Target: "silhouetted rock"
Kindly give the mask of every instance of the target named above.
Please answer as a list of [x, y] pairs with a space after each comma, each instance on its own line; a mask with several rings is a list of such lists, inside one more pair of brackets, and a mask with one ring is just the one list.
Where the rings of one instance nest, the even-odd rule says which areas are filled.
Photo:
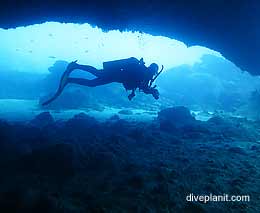
[[120, 119], [120, 117], [116, 114], [112, 116], [107, 120], [113, 121], [116, 121]]
[[98, 127], [99, 123], [95, 118], [88, 115], [84, 113], [79, 113], [72, 118], [67, 121], [65, 125], [65, 129], [63, 129], [65, 135], [73, 136], [78, 137], [90, 137], [97, 132], [99, 128]]
[[84, 113], [80, 113], [75, 115], [74, 116], [73, 118], [68, 120], [67, 123], [67, 125], [74, 126], [81, 126], [81, 125], [85, 127], [88, 126], [92, 126], [98, 124], [97, 120], [95, 118], [88, 115]]
[[167, 108], [162, 110], [158, 113], [158, 121], [159, 119], [161, 129], [166, 130], [166, 131], [171, 130], [177, 127], [182, 127], [186, 125], [196, 124], [195, 123], [196, 121], [194, 117], [193, 118], [188, 108], [182, 106], [178, 106], [178, 107]]
[[[225, 205], [218, 207], [209, 203], [205, 205], [200, 202], [187, 202], [185, 198], [191, 191], [196, 195], [210, 191], [214, 193], [224, 187], [226, 192], [230, 194], [241, 194], [244, 190], [249, 194], [257, 194], [255, 188], [258, 178], [257, 162], [259, 150], [258, 142], [259, 138], [258, 123], [228, 117], [214, 118], [208, 122], [196, 121], [190, 114], [187, 108], [179, 107], [163, 110], [159, 113], [157, 121], [146, 122], [128, 121], [119, 119], [117, 114], [114, 121], [98, 122], [92, 117], [84, 113], [77, 114], [68, 121], [60, 121], [60, 124], [39, 128], [31, 125], [0, 122], [0, 148], [0, 166], [1, 170], [0, 181], [0, 212], [165, 212], [169, 211], [184, 212], [209, 212], [217, 208], [222, 212], [228, 212], [231, 206]], [[45, 113], [38, 117], [37, 123], [41, 121], [40, 117], [53, 122], [49, 114]], [[258, 209], [258, 203], [249, 204], [243, 209]], [[250, 143], [248, 139], [249, 129], [251, 134], [256, 138]], [[227, 121], [227, 125], [222, 125], [222, 120]]]
[[49, 126], [50, 125], [54, 124], [54, 120], [51, 114], [49, 113], [51, 112], [43, 112], [38, 115], [32, 120], [31, 120], [30, 124], [34, 126], [41, 127]]

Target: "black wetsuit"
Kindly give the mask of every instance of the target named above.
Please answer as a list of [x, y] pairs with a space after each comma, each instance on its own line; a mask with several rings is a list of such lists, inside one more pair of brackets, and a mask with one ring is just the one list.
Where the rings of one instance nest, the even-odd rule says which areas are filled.
[[[130, 101], [135, 95], [134, 93], [137, 88], [141, 89], [144, 93], [149, 94], [153, 94], [152, 88], [149, 87], [149, 83], [153, 76], [146, 66], [142, 62], [132, 56], [131, 58], [114, 61], [108, 62], [104, 62], [103, 65], [104, 69], [99, 70], [94, 67], [86, 65], [77, 65], [77, 67], [68, 71], [70, 72], [75, 69], [78, 69], [86, 71], [97, 77], [91, 80], [82, 78], [70, 78], [72, 77], [67, 78], [66, 84], [70, 83], [77, 84], [90, 87], [94, 87], [103, 85], [115, 82], [122, 83], [126, 90], [132, 90], [131, 96], [130, 94], [128, 97]], [[47, 101], [41, 104], [46, 105], [50, 103], [58, 97], [61, 93], [64, 87], [60, 85], [59, 89], [53, 97]]]
[[[149, 82], [152, 78], [153, 77], [148, 70], [148, 68], [142, 64], [135, 58], [128, 58], [134, 63], [131, 63], [119, 66], [113, 66], [106, 68], [104, 65], [104, 69], [99, 70], [91, 66], [82, 65], [82, 67], [86, 71], [96, 76], [96, 78], [90, 80], [82, 78], [68, 78], [68, 83], [71, 83], [78, 84], [90, 87], [94, 87], [107, 84], [114, 82], [122, 83], [126, 90], [131, 90], [142, 87], [143, 87], [144, 89], [146, 84], [148, 87]], [[79, 69], [81, 69], [80, 64], [78, 68]], [[125, 59], [123, 60], [127, 60], [129, 59]]]

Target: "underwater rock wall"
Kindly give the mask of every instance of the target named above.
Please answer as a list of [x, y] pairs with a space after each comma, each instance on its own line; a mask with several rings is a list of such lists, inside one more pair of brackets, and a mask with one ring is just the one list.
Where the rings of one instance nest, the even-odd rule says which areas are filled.
[[[79, 114], [67, 121], [54, 121], [48, 112], [43, 113], [27, 124], [23, 123], [14, 123], [10, 124], [0, 121], [0, 162], [1, 168], [0, 189], [0, 212], [7, 212], [149, 212], [207, 212], [211, 211], [226, 212], [235, 212], [239, 209], [244, 209], [248, 212], [258, 212], [260, 208], [258, 200], [260, 187], [258, 179], [260, 174], [259, 159], [260, 147], [258, 141], [260, 140], [259, 123], [231, 117], [215, 117], [206, 122], [199, 122], [192, 118], [187, 108], [179, 107], [161, 111], [157, 120], [150, 122], [129, 122], [119, 118], [111, 119], [101, 123], [84, 113]], [[251, 198], [250, 202], [226, 202], [220, 203], [212, 202], [205, 204], [186, 201], [186, 197], [189, 193], [200, 194], [208, 193], [219, 194], [249, 194]], [[184, 123], [176, 129], [173, 125], [166, 131], [162, 131], [159, 123], [161, 115], [165, 115], [164, 119], [168, 118], [170, 122]], [[187, 119], [193, 121], [192, 125], [186, 123]], [[179, 120], [173, 120], [177, 112]]]
[[258, 27], [259, 14], [258, 11], [260, 6], [258, 0], [242, 1], [227, 1], [223, 0], [215, 1], [202, 0], [198, 2], [188, 0], [158, 1], [149, 1], [145, 0], [137, 1], [123, 1], [117, 0], [105, 1], [101, 0], [91, 1], [87, 1], [77, 0], [73, 2], [67, 1], [45, 1], [44, 3], [40, 1], [29, 2], [23, 1], [13, 0], [2, 2], [0, 10], [1, 27], [7, 28], [51, 21], [82, 23], [89, 23], [100, 27], [105, 30], [112, 29], [141, 31], [155, 35], [162, 35], [177, 39], [182, 41], [189, 45], [201, 45], [220, 52], [228, 59], [235, 63], [240, 68], [254, 74], [259, 74], [259, 69], [260, 65], [258, 60], [260, 45], [258, 41], [259, 34]]
[[[156, 83], [159, 87], [161, 92], [161, 96], [173, 100], [176, 105], [184, 105], [194, 110], [199, 109], [209, 111], [222, 110], [226, 112], [235, 112], [248, 105], [253, 101], [252, 94], [259, 90], [260, 86], [260, 78], [249, 74], [249, 73], [240, 71], [235, 65], [225, 59], [209, 55], [206, 55], [201, 58], [201, 63], [197, 63], [192, 66], [184, 65], [169, 70], [160, 76]], [[253, 111], [252, 108], [246, 107], [248, 111]]]

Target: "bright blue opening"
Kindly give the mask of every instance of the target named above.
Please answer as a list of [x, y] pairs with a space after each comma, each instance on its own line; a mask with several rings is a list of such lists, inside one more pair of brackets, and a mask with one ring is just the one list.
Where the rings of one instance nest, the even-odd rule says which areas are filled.
[[125, 58], [133, 56], [139, 58], [143, 57], [146, 63], [149, 64], [156, 61], [159, 65], [163, 64], [167, 69], [184, 64], [192, 65], [196, 62], [200, 61], [201, 56], [205, 54], [213, 54], [221, 57], [221, 54], [204, 47], [198, 46], [187, 47], [184, 43], [176, 40], [161, 36], [153, 36], [148, 34], [136, 32], [131, 32], [127, 31], [123, 32], [116, 30], [104, 32], [99, 28], [86, 24], [69, 24], [53, 22], [52, 22], [5, 30], [0, 28], [1, 47], [0, 54], [0, 67], [5, 67], [9, 69], [27, 72], [38, 72], [45, 73], [50, 66], [57, 60], [63, 60], [70, 61], [78, 59], [79, 63], [92, 65], [98, 68], [102, 68], [102, 62], [117, 59]]

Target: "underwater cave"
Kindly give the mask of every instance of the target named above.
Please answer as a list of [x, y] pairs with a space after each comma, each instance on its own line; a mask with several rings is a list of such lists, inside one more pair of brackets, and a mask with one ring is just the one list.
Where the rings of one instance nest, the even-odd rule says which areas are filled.
[[2, 173], [0, 180], [0, 212], [259, 212], [260, 172], [260, 162], [258, 157], [260, 152], [260, 118], [259, 35], [258, 25], [260, 4], [257, 0], [220, 0], [216, 1], [198, 0], [151, 0], [69, 1], [27, 1], [12, 0], [0, 2], [0, 162]]

